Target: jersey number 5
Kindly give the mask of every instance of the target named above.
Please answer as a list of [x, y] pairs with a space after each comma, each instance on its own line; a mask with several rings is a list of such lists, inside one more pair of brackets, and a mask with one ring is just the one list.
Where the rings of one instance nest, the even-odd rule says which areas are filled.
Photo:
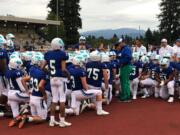
[[55, 75], [56, 71], [55, 66], [55, 60], [50, 60], [50, 65], [51, 75]]

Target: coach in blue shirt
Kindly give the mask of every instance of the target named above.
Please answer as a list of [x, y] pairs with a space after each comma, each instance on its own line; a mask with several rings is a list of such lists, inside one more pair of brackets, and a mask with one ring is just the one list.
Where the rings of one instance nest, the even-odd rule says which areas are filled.
[[132, 70], [131, 62], [132, 58], [132, 52], [128, 45], [126, 45], [125, 40], [121, 39], [120, 39], [118, 43], [116, 43], [117, 58], [119, 59], [119, 69], [120, 67], [119, 71], [120, 77], [121, 90], [122, 90], [119, 96], [119, 100], [125, 102], [129, 102], [131, 98], [130, 95], [130, 81], [129, 79], [130, 73]]

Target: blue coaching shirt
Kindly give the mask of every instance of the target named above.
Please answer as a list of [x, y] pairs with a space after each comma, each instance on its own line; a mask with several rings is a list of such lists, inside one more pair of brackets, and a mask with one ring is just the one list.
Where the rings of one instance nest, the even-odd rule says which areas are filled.
[[132, 56], [132, 52], [130, 48], [126, 45], [122, 47], [120, 51], [117, 52], [117, 57], [119, 60], [119, 66], [121, 67], [127, 65], [131, 65]]
[[40, 68], [36, 66], [32, 66], [30, 69], [30, 72], [29, 70], [31, 80], [30, 81], [30, 85], [31, 85], [33, 90], [32, 91], [32, 96], [43, 97], [42, 93], [40, 92], [38, 86], [39, 88], [39, 84], [41, 80], [45, 80], [46, 82], [46, 75]]
[[107, 65], [105, 64], [100, 63], [102, 62], [88, 62], [86, 65], [87, 78], [87, 82], [88, 84], [93, 86], [96, 87], [101, 87], [103, 76], [103, 69], [107, 69]]
[[21, 90], [16, 80], [17, 79], [23, 76], [23, 72], [21, 70], [13, 69], [9, 69], [11, 70], [7, 70], [6, 73], [6, 77], [8, 80], [10, 88], [10, 90], [16, 90], [21, 91]]
[[69, 71], [71, 75], [72, 85], [71, 84], [72, 88], [71, 87], [72, 91], [81, 90], [83, 90], [83, 86], [81, 81], [81, 77], [86, 77], [86, 73], [85, 73], [84, 69], [80, 68], [75, 68], [77, 67], [69, 69]]
[[53, 50], [55, 51], [50, 51], [45, 54], [45, 59], [47, 63], [50, 70], [50, 76], [53, 77], [65, 77], [65, 76], [62, 71], [61, 68], [61, 62], [64, 61], [68, 60], [68, 58], [69, 58], [67, 53], [63, 51], [59, 50]]

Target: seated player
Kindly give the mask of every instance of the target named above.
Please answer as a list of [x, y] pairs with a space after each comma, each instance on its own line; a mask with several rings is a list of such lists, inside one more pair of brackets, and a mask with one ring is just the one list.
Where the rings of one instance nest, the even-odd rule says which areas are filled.
[[[115, 76], [113, 76], [113, 71], [116, 70], [116, 64], [115, 63], [111, 63], [110, 60], [109, 56], [107, 55], [103, 55], [101, 59], [101, 62], [107, 66], [107, 70], [109, 83], [109, 87], [108, 91], [104, 91], [104, 97], [107, 104], [111, 104], [110, 103], [112, 100], [112, 86], [113, 80]], [[105, 90], [105, 85], [104, 80], [103, 78], [102, 89], [103, 90]]]
[[43, 60], [44, 59], [37, 55], [36, 55], [32, 57], [32, 62], [33, 66], [29, 69], [30, 76], [25, 78], [25, 81], [30, 81], [31, 88], [30, 101], [30, 105], [31, 115], [23, 115], [21, 119], [19, 124], [19, 128], [21, 128], [23, 127], [25, 123], [30, 122], [41, 123], [46, 121], [47, 115], [47, 103], [46, 105], [47, 99], [47, 95], [45, 89], [46, 80], [46, 76], [45, 72], [41, 70], [40, 66], [41, 66]]
[[137, 99], [137, 95], [139, 80], [139, 78], [138, 78], [142, 71], [143, 64], [140, 60], [139, 62], [139, 54], [136, 52], [134, 52], [133, 55], [133, 59], [132, 72], [130, 74], [130, 81], [132, 82], [130, 82], [132, 97], [133, 100]]
[[22, 82], [24, 77], [23, 78], [23, 74], [21, 70], [22, 63], [21, 59], [15, 58], [13, 59], [11, 59], [9, 63], [9, 69], [6, 74], [6, 78], [8, 79], [8, 84], [9, 88], [8, 95], [8, 103], [9, 103], [13, 114], [13, 118], [15, 118], [9, 123], [9, 127], [15, 126], [17, 123], [20, 117], [20, 111], [19, 107], [20, 103], [27, 103], [29, 100], [29, 96], [27, 87], [24, 87]]
[[174, 74], [175, 78], [175, 87], [177, 90], [179, 94], [179, 100], [180, 98], [180, 54], [179, 52], [176, 56], [175, 70]]
[[[140, 83], [141, 87], [143, 87], [143, 89], [152, 88], [154, 91], [154, 95], [157, 99], [158, 95], [159, 88], [157, 88], [157, 83], [158, 85], [157, 78], [158, 75], [157, 72], [159, 72], [160, 68], [159, 65], [160, 67], [160, 57], [161, 56], [157, 55], [152, 58], [152, 62], [149, 67], [149, 77], [144, 80], [143, 79]], [[143, 90], [146, 91], [148, 90]], [[146, 98], [145, 96], [144, 98]]]
[[9, 60], [8, 55], [6, 49], [5, 51], [4, 47], [6, 43], [6, 41], [4, 37], [2, 37], [4, 36], [0, 34], [0, 112], [4, 112], [8, 109], [6, 109], [7, 99], [7, 92], [8, 94], [7, 86], [7, 82], [5, 76], [6, 70], [8, 69], [8, 65], [7, 67]]
[[72, 85], [72, 92], [71, 96], [72, 100], [71, 105], [71, 112], [73, 112], [77, 115], [79, 115], [81, 101], [84, 100], [88, 99], [92, 99], [96, 106], [97, 114], [98, 115], [108, 115], [109, 113], [103, 110], [102, 107], [102, 91], [94, 89], [89, 89], [86, 80], [86, 74], [84, 69], [80, 67], [81, 63], [81, 61], [75, 58], [73, 61], [73, 63], [75, 66], [75, 68], [71, 68], [69, 71], [71, 75]]
[[159, 74], [158, 81], [159, 84], [158, 84], [160, 88], [159, 92], [159, 96], [164, 99], [168, 99], [169, 104], [170, 103], [174, 102], [174, 85], [175, 83], [173, 79], [174, 77], [173, 70], [171, 66], [169, 64], [169, 60], [165, 58], [163, 58], [160, 63], [160, 65], [161, 67], [159, 72], [157, 73]]

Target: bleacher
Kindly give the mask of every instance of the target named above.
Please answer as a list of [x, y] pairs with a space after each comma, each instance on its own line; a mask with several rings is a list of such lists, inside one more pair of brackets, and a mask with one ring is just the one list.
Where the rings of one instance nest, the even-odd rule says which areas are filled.
[[37, 34], [37, 30], [48, 26], [48, 25], [52, 25], [56, 27], [58, 25], [60, 25], [60, 21], [44, 20], [32, 19], [15, 17], [13, 16], [0, 16], [0, 34], [3, 34], [4, 36], [8, 33], [12, 33], [16, 36], [15, 45], [21, 49], [22, 49], [25, 47], [32, 47], [36, 50], [44, 49], [45, 50], [49, 49], [50, 43], [43, 38], [39, 35]]

